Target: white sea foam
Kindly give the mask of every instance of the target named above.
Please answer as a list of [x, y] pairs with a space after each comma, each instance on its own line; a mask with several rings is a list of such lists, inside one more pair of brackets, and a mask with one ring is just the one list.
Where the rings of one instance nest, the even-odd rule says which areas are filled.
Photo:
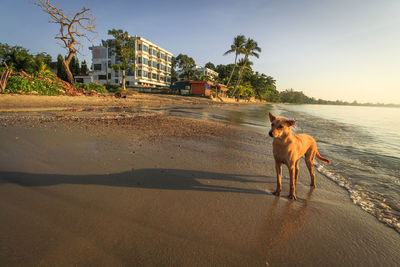
[[[348, 191], [351, 199], [353, 203], [359, 206], [364, 210], [376, 217], [380, 221], [385, 224], [393, 228], [400, 233], [400, 223], [399, 218], [397, 218], [393, 215], [394, 213], [392, 208], [384, 202], [387, 200], [375, 197], [376, 193], [367, 191], [360, 191], [363, 189], [361, 187], [355, 188], [348, 179], [339, 174], [338, 174], [321, 164], [317, 164], [317, 170], [324, 175]], [[376, 200], [381, 199], [380, 202]]]

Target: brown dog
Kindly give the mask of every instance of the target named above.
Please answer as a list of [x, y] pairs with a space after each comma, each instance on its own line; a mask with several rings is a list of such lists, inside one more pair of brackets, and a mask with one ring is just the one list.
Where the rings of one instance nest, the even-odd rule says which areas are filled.
[[291, 133], [291, 126], [295, 125], [295, 120], [289, 120], [282, 118], [277, 118], [270, 113], [269, 116], [271, 123], [271, 130], [269, 131], [269, 135], [274, 138], [273, 143], [273, 153], [275, 161], [275, 165], [277, 174], [277, 186], [276, 191], [272, 194], [279, 196], [281, 191], [282, 163], [288, 166], [290, 177], [290, 188], [289, 199], [296, 199], [295, 186], [299, 173], [299, 163], [300, 159], [304, 154], [307, 167], [310, 173], [311, 178], [311, 182], [310, 186], [315, 187], [314, 160], [315, 156], [320, 160], [330, 164], [330, 160], [323, 157], [318, 153], [316, 141], [311, 136], [304, 134], [299, 134], [295, 135]]

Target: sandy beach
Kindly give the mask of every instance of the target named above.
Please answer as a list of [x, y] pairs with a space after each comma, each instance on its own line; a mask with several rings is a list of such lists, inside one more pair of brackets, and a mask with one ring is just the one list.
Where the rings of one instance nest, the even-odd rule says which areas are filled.
[[[138, 94], [122, 99], [111, 97], [53, 97], [0, 95], [0, 262], [0, 266], [100, 266], [368, 266], [397, 266], [400, 262], [400, 235], [352, 203], [346, 191], [318, 172], [316, 178], [317, 188], [310, 190], [308, 173], [302, 160], [300, 168], [300, 176], [297, 186], [297, 201], [288, 200], [288, 171], [284, 168], [282, 197], [271, 195], [275, 187], [275, 171], [270, 137], [253, 129], [198, 119], [172, 116], [161, 112], [156, 108], [175, 105], [188, 106], [202, 105], [214, 109], [236, 109], [240, 105], [212, 102], [207, 99], [175, 96]], [[126, 112], [122, 109], [106, 110], [106, 108], [122, 107], [136, 112]]]

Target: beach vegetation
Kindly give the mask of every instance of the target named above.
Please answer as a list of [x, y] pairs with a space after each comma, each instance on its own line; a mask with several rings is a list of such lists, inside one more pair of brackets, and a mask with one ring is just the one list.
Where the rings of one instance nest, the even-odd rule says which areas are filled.
[[6, 89], [5, 88], [5, 93], [22, 94], [26, 94], [51, 95], [64, 95], [64, 91], [62, 90], [62, 86], [59, 84], [49, 82], [38, 77], [33, 76], [29, 79], [16, 75], [14, 75], [9, 78]]
[[126, 91], [126, 71], [134, 71], [134, 65], [133, 63], [135, 59], [135, 50], [133, 49], [135, 44], [135, 40], [133, 37], [129, 36], [128, 32], [121, 29], [113, 29], [108, 31], [108, 34], [113, 36], [115, 39], [105, 41], [109, 47], [113, 48], [112, 52], [116, 57], [117, 63], [111, 65], [114, 71], [119, 72], [121, 71], [122, 75], [122, 87], [123, 91]]
[[106, 88], [108, 92], [115, 93], [119, 93], [123, 90], [122, 89], [119, 85], [108, 83], [105, 84], [105, 88]]
[[73, 86], [77, 88], [82, 88], [89, 92], [105, 93], [109, 92], [108, 91], [105, 86], [104, 86], [100, 84], [95, 82], [90, 82], [92, 83], [74, 83]]
[[51, 22], [59, 25], [59, 32], [56, 36], [55, 39], [61, 42], [62, 47], [66, 49], [67, 53], [66, 57], [62, 57], [62, 66], [66, 74], [68, 83], [74, 84], [74, 76], [70, 69], [70, 62], [74, 57], [82, 48], [82, 44], [80, 40], [84, 38], [90, 41], [89, 34], [94, 34], [95, 33], [94, 17], [89, 13], [90, 9], [88, 8], [82, 8], [82, 10], [69, 15], [60, 8], [56, 7], [50, 0], [38, 0], [33, 4], [40, 7], [42, 11], [46, 13], [50, 16]]

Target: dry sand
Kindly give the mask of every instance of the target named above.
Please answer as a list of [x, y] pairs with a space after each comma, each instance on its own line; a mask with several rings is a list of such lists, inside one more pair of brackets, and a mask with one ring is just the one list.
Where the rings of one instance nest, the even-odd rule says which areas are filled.
[[[308, 174], [302, 161], [296, 201], [288, 200], [288, 172], [284, 171], [283, 196], [277, 198], [271, 194], [275, 187], [275, 174], [271, 148], [271, 140], [267, 135], [254, 132], [249, 129], [200, 120], [154, 114], [150, 112], [138, 113], [133, 116], [83, 116], [78, 112], [64, 112], [60, 115], [27, 116], [26, 113], [3, 112], [0, 121], [0, 266], [29, 266], [33, 265], [54, 266], [100, 266], [333, 266], [395, 266], [400, 264], [400, 235], [351, 203], [346, 192], [322, 175], [317, 174], [317, 188], [310, 191]], [[208, 100], [184, 99], [177, 97], [140, 95], [150, 105], [174, 105], [209, 104]], [[69, 99], [56, 104], [38, 104], [35, 108], [71, 106], [82, 108], [90, 99]], [[6, 107], [4, 98], [0, 95], [0, 108], [32, 108], [31, 101], [38, 103], [49, 99], [18, 100]]]

